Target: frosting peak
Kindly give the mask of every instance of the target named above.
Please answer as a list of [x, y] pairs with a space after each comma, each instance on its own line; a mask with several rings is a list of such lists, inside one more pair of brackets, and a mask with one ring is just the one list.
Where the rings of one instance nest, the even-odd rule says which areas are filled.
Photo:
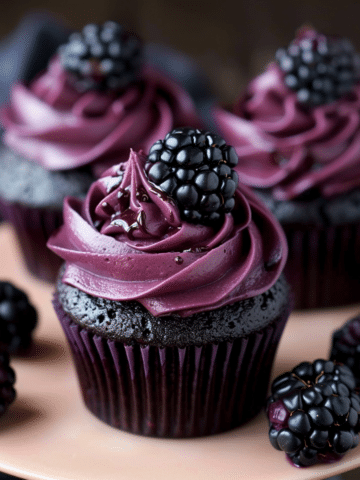
[[130, 156], [125, 168], [123, 163], [108, 170], [104, 176], [94, 184], [87, 198], [85, 209], [90, 220], [102, 234], [112, 236], [117, 240], [131, 242], [141, 240], [145, 242], [149, 239], [159, 239], [171, 235], [174, 230], [180, 228], [181, 224], [179, 213], [173, 202], [162, 192], [149, 183], [145, 177], [144, 166], [146, 160], [144, 156], [137, 154], [131, 150]]
[[232, 213], [226, 214], [222, 225], [216, 230], [209, 226], [188, 223], [181, 219], [177, 206], [147, 179], [143, 169], [145, 159], [141, 153], [131, 152], [128, 162], [122, 166], [111, 167], [90, 189], [85, 202], [72, 198], [66, 200], [64, 206], [64, 226], [49, 240], [49, 247], [67, 262], [63, 281], [91, 295], [119, 301], [138, 300], [155, 316], [173, 313], [183, 316], [212, 309], [254, 296], [267, 290], [275, 283], [285, 264], [287, 251], [286, 240], [280, 227], [271, 214], [246, 187], [239, 187], [235, 193], [235, 207]]

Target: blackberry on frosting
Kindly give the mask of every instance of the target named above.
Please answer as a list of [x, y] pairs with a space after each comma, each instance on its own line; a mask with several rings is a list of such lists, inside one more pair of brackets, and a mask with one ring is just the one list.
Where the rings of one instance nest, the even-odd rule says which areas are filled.
[[329, 103], [350, 92], [353, 86], [359, 79], [359, 58], [351, 42], [344, 38], [332, 37], [321, 34], [312, 29], [301, 29], [297, 37], [292, 41], [288, 47], [277, 51], [276, 56], [279, 65], [284, 74], [284, 82], [288, 87], [296, 92], [298, 101], [302, 104], [310, 106], [315, 106]]
[[93, 89], [102, 90], [121, 90], [136, 80], [141, 63], [141, 44], [139, 40], [116, 22], [108, 21], [102, 25], [92, 24], [86, 25], [81, 32], [70, 35], [68, 43], [60, 47], [60, 57], [63, 67], [71, 73], [76, 87], [81, 91]]
[[150, 181], [175, 200], [184, 219], [192, 223], [211, 224], [218, 222], [225, 213], [229, 213], [235, 206], [234, 194], [238, 183], [238, 174], [232, 169], [237, 165], [238, 157], [233, 147], [226, 144], [222, 138], [209, 132], [187, 127], [174, 129], [166, 135], [165, 140], [159, 140], [151, 147], [145, 167]]
[[312, 363], [304, 362], [295, 367], [291, 372], [287, 372], [276, 378], [272, 385], [267, 411], [270, 425], [269, 438], [273, 447], [286, 453], [290, 461], [296, 466], [304, 467], [322, 462], [327, 463], [338, 459], [349, 450], [357, 446], [359, 442], [359, 425], [360, 399], [355, 390], [355, 379], [350, 369], [346, 366], [334, 362], [319, 359]]

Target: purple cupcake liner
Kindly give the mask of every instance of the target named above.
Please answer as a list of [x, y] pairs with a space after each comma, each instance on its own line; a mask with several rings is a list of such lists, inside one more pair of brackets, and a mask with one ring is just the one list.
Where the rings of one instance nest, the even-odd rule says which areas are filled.
[[62, 224], [62, 211], [38, 208], [27, 207], [19, 204], [6, 202], [4, 199], [0, 199], [0, 213], [3, 218], [13, 225], [22, 251], [24, 260], [29, 271], [38, 278], [45, 281], [54, 282], [58, 273], [62, 260], [50, 250], [46, 246], [47, 241], [52, 233]]
[[340, 226], [330, 226], [321, 228], [308, 226], [284, 227], [289, 247], [289, 255], [285, 270], [285, 275], [295, 293], [295, 308], [301, 309], [306, 308], [312, 308], [331, 307], [354, 303], [358, 303], [360, 299], [360, 223]]
[[288, 316], [288, 312], [275, 320], [267, 328], [234, 341], [201, 346], [173, 347], [163, 348], [136, 344], [128, 345], [121, 342], [103, 338], [76, 324], [64, 311], [59, 301], [55, 295], [54, 307], [71, 347], [84, 402], [89, 410], [97, 417], [111, 426], [133, 433], [158, 437], [194, 437], [218, 433], [238, 426], [253, 417], [264, 406], [274, 357], [282, 333]]

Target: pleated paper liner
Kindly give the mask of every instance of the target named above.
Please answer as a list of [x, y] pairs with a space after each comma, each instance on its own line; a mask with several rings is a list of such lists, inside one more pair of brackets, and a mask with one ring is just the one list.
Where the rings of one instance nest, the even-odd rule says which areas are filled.
[[62, 211], [42, 208], [33, 208], [10, 202], [0, 199], [0, 213], [3, 218], [13, 225], [22, 251], [24, 260], [29, 271], [38, 278], [45, 281], [54, 282], [62, 262], [60, 258], [47, 248], [46, 244], [49, 237], [62, 223]]
[[289, 255], [285, 270], [285, 274], [295, 294], [295, 309], [331, 307], [360, 302], [360, 223], [348, 225], [319, 227], [307, 226], [284, 227], [289, 246]]
[[265, 404], [271, 370], [276, 349], [287, 319], [287, 313], [276, 319], [266, 328], [234, 341], [181, 348], [138, 345], [127, 345], [119, 341], [108, 340], [92, 333], [74, 322], [65, 312], [55, 295], [54, 307], [70, 344], [85, 404], [93, 414], [111, 426], [133, 433], [159, 437], [194, 437], [218, 433], [238, 426], [256, 415]]

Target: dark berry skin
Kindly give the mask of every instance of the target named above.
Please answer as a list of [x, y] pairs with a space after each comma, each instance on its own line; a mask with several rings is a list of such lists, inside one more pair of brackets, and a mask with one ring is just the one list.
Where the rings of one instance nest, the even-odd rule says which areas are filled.
[[31, 334], [37, 323], [37, 314], [35, 309], [29, 302], [28, 298], [24, 292], [18, 289], [8, 282], [0, 282], [0, 350], [8, 352], [10, 354], [23, 354], [27, 352], [31, 344]]
[[0, 416], [4, 414], [11, 403], [15, 400], [16, 394], [15, 390], [13, 386], [15, 382], [15, 374], [13, 370], [9, 365], [9, 356], [5, 351], [0, 354]]
[[125, 31], [123, 27], [117, 23], [108, 21], [102, 25], [90, 24], [85, 26], [81, 32], [70, 35], [68, 43], [60, 47], [59, 52], [62, 65], [70, 74], [70, 79], [79, 91], [96, 90], [105, 90], [120, 91], [137, 80], [142, 58], [141, 43], [135, 36]]
[[238, 159], [234, 148], [227, 145], [223, 139], [212, 133], [187, 127], [175, 129], [167, 134], [164, 140], [159, 140], [151, 147], [145, 167], [149, 180], [155, 184], [175, 201], [184, 219], [189, 222], [215, 226], [222, 220], [225, 214], [230, 212], [235, 206], [235, 201], [234, 197], [238, 182], [238, 177], [233, 168], [237, 163]]
[[355, 377], [357, 386], [360, 387], [360, 316], [356, 316], [347, 322], [339, 329], [333, 333], [331, 351], [330, 355], [332, 360], [337, 361], [346, 365], [351, 369]]
[[316, 463], [334, 461], [351, 449], [356, 447], [359, 442], [359, 429], [360, 399], [355, 390], [355, 380], [349, 368], [343, 365], [333, 362], [319, 359], [312, 363], [306, 362], [301, 363], [290, 372], [285, 373], [274, 380], [271, 390], [272, 394], [268, 400], [267, 412], [270, 424], [269, 439], [274, 448], [284, 451], [293, 465], [300, 467], [310, 466]]
[[311, 29], [306, 29], [301, 31], [292, 43], [285, 49], [279, 49], [276, 54], [277, 61], [284, 74], [284, 82], [287, 87], [296, 92], [298, 103], [313, 107], [331, 102], [350, 92], [355, 83], [359, 80], [359, 59], [352, 45], [347, 39], [325, 36]]

